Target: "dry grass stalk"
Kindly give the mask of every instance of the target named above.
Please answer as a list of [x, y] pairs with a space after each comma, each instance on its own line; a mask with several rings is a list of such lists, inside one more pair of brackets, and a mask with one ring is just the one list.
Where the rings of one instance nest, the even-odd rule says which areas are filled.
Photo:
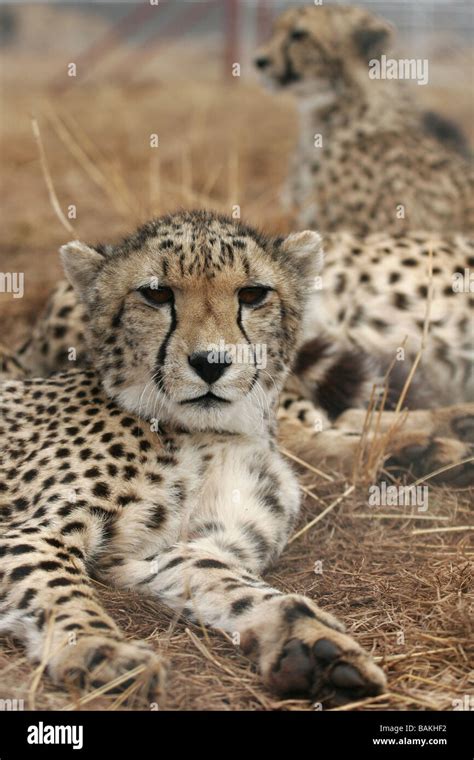
[[33, 133], [38, 148], [41, 165], [51, 204], [54, 211], [58, 219], [68, 232], [74, 234], [74, 229], [64, 214], [60, 206], [54, 187], [50, 171], [48, 165], [44, 148], [39, 127], [37, 120], [33, 117], [31, 121]]

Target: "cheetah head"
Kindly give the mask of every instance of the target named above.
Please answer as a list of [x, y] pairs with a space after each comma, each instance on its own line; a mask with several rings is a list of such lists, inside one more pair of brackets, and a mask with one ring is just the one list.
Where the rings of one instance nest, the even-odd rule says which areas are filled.
[[124, 408], [142, 417], [197, 430], [256, 431], [260, 424], [269, 425], [269, 414], [292, 363], [299, 340], [305, 306], [321, 263], [320, 236], [312, 231], [291, 234], [287, 238], [272, 239], [228, 218], [200, 211], [180, 213], [149, 222], [116, 246], [90, 247], [76, 240], [60, 248], [66, 274], [84, 306], [88, 320], [88, 343], [107, 394]]
[[262, 73], [264, 83], [272, 89], [291, 88], [298, 97], [319, 99], [322, 105], [329, 105], [348, 88], [353, 88], [355, 83], [368, 81], [368, 61], [379, 56], [388, 46], [391, 35], [391, 26], [364, 10], [353, 6], [314, 6], [287, 10], [276, 20], [271, 40], [259, 50], [255, 59], [255, 65]]

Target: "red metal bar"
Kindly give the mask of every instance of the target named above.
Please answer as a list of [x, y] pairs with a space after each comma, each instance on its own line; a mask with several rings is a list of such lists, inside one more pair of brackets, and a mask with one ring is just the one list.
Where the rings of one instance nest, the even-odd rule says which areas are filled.
[[232, 76], [232, 67], [234, 63], [239, 62], [239, 55], [240, 51], [239, 38], [240, 0], [225, 0], [225, 28], [224, 75], [227, 79]]
[[259, 0], [257, 7], [257, 42], [260, 44], [268, 39], [270, 35], [273, 14], [269, 5], [268, 0]]
[[[173, 43], [178, 35], [185, 33], [195, 25], [212, 7], [220, 4], [221, 0], [206, 0], [206, 2], [192, 3], [192, 8], [187, 8], [167, 25], [166, 32], [166, 39], [159, 39], [163, 34], [163, 27], [149, 37], [142, 45], [139, 53], [133, 52], [126, 56], [123, 67], [129, 75], [133, 75], [133, 73], [137, 68], [141, 68], [145, 65], [168, 45]], [[126, 66], [126, 63], [129, 58], [133, 63], [133, 72], [132, 70], [130, 65]]]
[[[138, 54], [131, 52], [125, 56], [126, 60], [133, 57], [134, 69], [142, 67], [168, 44], [172, 43], [177, 35], [181, 35], [190, 29], [214, 6], [224, 7], [225, 16], [224, 20], [225, 28], [224, 37], [225, 45], [224, 58], [226, 78], [232, 75], [232, 67], [233, 63], [239, 62], [239, 36], [240, 0], [207, 0], [203, 2], [192, 3], [190, 7], [183, 7], [180, 14], [166, 23], [166, 39], [156, 39], [163, 36], [163, 26], [146, 40]], [[93, 66], [115, 48], [127, 33], [144, 23], [151, 14], [156, 11], [156, 6], [147, 3], [139, 6], [117, 22], [105, 35], [75, 60], [78, 72], [84, 77], [90, 73]], [[56, 83], [56, 90], [61, 91], [69, 85], [68, 77], [63, 77]], [[129, 65], [125, 71], [132, 73]], [[83, 75], [84, 67], [88, 68]]]

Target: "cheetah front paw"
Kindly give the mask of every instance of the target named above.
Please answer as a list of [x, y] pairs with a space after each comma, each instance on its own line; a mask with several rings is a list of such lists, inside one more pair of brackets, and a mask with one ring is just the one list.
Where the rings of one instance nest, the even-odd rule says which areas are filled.
[[[164, 661], [143, 642], [139, 641], [128, 642], [124, 640], [100, 635], [85, 635], [77, 639], [76, 643], [64, 646], [50, 658], [48, 665], [48, 673], [57, 684], [82, 690], [98, 689], [104, 687], [104, 694], [118, 694], [135, 685], [131, 692], [134, 699], [141, 698], [151, 701], [157, 698], [163, 691], [166, 672]], [[127, 675], [141, 666], [141, 670], [127, 677]]]
[[313, 631], [304, 638], [294, 638], [286, 641], [268, 675], [268, 683], [278, 694], [307, 696], [332, 706], [340, 705], [363, 698], [377, 695], [383, 692], [386, 683], [384, 674], [374, 663], [369, 654], [359, 647], [351, 637], [326, 630], [321, 626], [314, 626]]
[[271, 601], [260, 622], [251, 628], [242, 639], [242, 646], [245, 652], [257, 657], [263, 677], [272, 690], [285, 697], [304, 697], [318, 700], [327, 706], [336, 706], [382, 693], [387, 685], [385, 675], [366, 651], [349, 636], [344, 633], [341, 624], [332, 616], [322, 611], [308, 599], [294, 596]]

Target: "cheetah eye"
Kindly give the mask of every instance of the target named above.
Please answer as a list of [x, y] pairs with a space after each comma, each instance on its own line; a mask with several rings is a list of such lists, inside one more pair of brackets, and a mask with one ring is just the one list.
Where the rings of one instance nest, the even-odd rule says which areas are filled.
[[295, 29], [291, 31], [290, 35], [290, 39], [294, 41], [299, 41], [307, 38], [309, 33], [305, 30], [301, 29]]
[[147, 286], [138, 289], [138, 291], [149, 305], [156, 306], [165, 305], [174, 301], [174, 295], [172, 289], [168, 287], [162, 287], [154, 288]]
[[249, 287], [241, 288], [238, 293], [239, 303], [248, 306], [256, 306], [262, 303], [270, 289], [266, 287], [262, 286], [255, 286]]

